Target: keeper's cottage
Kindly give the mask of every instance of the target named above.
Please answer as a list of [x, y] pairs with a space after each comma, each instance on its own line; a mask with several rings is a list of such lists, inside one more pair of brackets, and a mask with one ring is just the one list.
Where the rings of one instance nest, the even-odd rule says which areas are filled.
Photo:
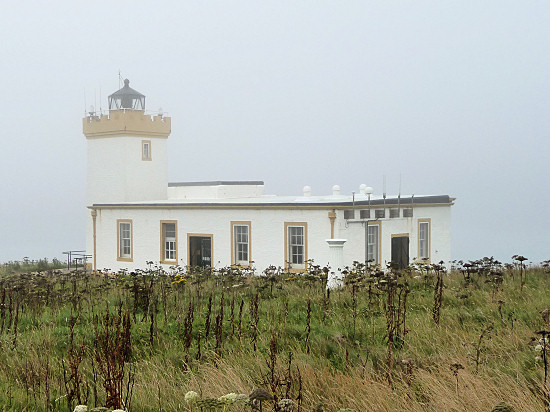
[[93, 269], [130, 270], [144, 267], [147, 261], [159, 262], [167, 268], [172, 265], [214, 267], [237, 265], [256, 268], [260, 272], [270, 265], [283, 266], [293, 271], [305, 271], [309, 258], [322, 265], [329, 263], [335, 268], [358, 261], [383, 265], [392, 261], [403, 267], [416, 260], [449, 262], [451, 258], [451, 209], [454, 199], [446, 195], [383, 196], [374, 194], [372, 188], [362, 184], [355, 195], [343, 195], [338, 186], [332, 186], [332, 193], [315, 197], [307, 185], [298, 196], [265, 195], [263, 181], [167, 182], [167, 144], [171, 129], [171, 118], [162, 114], [150, 115], [145, 112], [145, 96], [129, 87], [129, 81], [125, 80], [124, 87], [109, 96], [109, 112], [104, 114], [91, 111], [83, 120], [83, 132], [87, 140], [87, 203], [90, 213], [87, 228], [87, 253], [93, 256], [89, 264]]

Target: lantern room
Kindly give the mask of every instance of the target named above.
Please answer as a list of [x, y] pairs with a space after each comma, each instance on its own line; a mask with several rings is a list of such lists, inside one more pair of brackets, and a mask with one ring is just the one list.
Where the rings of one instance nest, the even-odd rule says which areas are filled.
[[124, 87], [110, 95], [108, 98], [109, 110], [129, 109], [134, 110], [145, 110], [145, 96], [137, 91], [129, 87], [129, 80], [125, 78], [124, 83]]

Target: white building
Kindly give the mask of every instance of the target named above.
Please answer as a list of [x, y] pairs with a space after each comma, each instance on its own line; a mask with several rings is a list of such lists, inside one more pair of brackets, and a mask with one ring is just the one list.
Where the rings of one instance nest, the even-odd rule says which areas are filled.
[[159, 262], [167, 268], [172, 265], [220, 267], [230, 265], [253, 266], [260, 272], [269, 265], [284, 266], [294, 271], [305, 270], [309, 258], [322, 265], [330, 263], [328, 239], [345, 239], [347, 242], [332, 242], [343, 245], [343, 265], [369, 260], [383, 266], [392, 260], [403, 267], [416, 259], [430, 262], [451, 261], [450, 227], [452, 198], [447, 195], [386, 197], [372, 194], [372, 189], [362, 184], [356, 195], [342, 195], [338, 186], [332, 187], [332, 193], [322, 196], [313, 196], [308, 186], [297, 196], [265, 195], [262, 181], [228, 181], [167, 183], [167, 141], [171, 131], [171, 119], [161, 114], [152, 116], [145, 113], [145, 96], [130, 88], [127, 79], [123, 88], [109, 96], [109, 113], [105, 115], [92, 113], [83, 119], [83, 132], [87, 139], [87, 203], [91, 212], [87, 230], [87, 252], [93, 257], [89, 264], [93, 269], [130, 270], [144, 267], [147, 261]]

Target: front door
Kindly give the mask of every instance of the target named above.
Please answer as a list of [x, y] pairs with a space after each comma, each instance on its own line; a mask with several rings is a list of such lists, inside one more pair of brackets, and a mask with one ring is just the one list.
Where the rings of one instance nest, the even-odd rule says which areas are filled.
[[398, 269], [402, 269], [406, 268], [409, 264], [409, 236], [396, 236], [391, 238], [391, 261], [396, 265]]
[[189, 236], [189, 266], [196, 267], [204, 267], [204, 268], [212, 266], [212, 236]]

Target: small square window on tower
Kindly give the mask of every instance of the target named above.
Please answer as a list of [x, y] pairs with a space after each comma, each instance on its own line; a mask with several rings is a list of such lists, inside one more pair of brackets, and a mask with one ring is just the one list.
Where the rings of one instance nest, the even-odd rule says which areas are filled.
[[143, 140], [142, 143], [142, 160], [147, 161], [148, 161], [152, 160], [151, 153], [151, 141], [149, 140]]

